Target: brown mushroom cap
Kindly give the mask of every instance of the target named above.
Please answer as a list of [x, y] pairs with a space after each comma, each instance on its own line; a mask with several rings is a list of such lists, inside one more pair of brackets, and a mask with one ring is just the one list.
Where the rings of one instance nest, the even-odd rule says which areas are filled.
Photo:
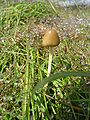
[[60, 42], [59, 37], [55, 29], [55, 28], [50, 29], [52, 30], [47, 30], [46, 33], [43, 38], [42, 42], [42, 46], [45, 47], [54, 47], [58, 45], [59, 45]]

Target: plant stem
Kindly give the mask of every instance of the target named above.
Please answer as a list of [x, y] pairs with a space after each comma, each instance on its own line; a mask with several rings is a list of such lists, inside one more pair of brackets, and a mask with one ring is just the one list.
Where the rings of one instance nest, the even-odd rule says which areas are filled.
[[52, 57], [53, 54], [52, 47], [49, 47], [49, 57], [48, 70], [47, 76], [48, 78], [51, 72], [51, 69]]
[[29, 90], [30, 86], [29, 85], [30, 81], [29, 76], [29, 48], [28, 44], [29, 46], [28, 39], [26, 39], [26, 45], [27, 57], [26, 64], [25, 77], [24, 87], [23, 92], [23, 98], [22, 109], [23, 113], [22, 111], [23, 119], [23, 120], [28, 119], [26, 120], [30, 120], [30, 97]]

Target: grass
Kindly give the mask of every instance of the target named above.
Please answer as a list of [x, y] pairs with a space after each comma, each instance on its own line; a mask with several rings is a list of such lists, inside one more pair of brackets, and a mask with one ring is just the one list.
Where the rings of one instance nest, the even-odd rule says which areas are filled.
[[[82, 8], [80, 12], [76, 8], [76, 12], [73, 8], [66, 8], [64, 11], [64, 8], [57, 9], [60, 16], [57, 17], [55, 12], [49, 4], [39, 3], [40, 2], [31, 4], [23, 3], [9, 4], [6, 7], [2, 7], [0, 14], [0, 120], [11, 120], [16, 119], [20, 120], [25, 119], [37, 120], [41, 119], [50, 120], [57, 119], [55, 120], [63, 119], [67, 120], [71, 119], [80, 120], [80, 119], [84, 120], [88, 120], [90, 116], [89, 105], [90, 98], [89, 91], [89, 77], [85, 76], [80, 76], [74, 77], [73, 74], [70, 78], [69, 72], [74, 71], [81, 71], [85, 72], [90, 71], [89, 46], [89, 33], [88, 16], [88, 7], [86, 14]], [[42, 89], [41, 93], [37, 91], [35, 94], [32, 94], [32, 91], [38, 82], [43, 83], [43, 80], [47, 79], [46, 77], [47, 73], [48, 61], [48, 50], [40, 46], [41, 41], [44, 33], [40, 30], [39, 26], [43, 24], [44, 27], [50, 27], [54, 26], [57, 30], [60, 35], [60, 45], [56, 48], [54, 48], [54, 54], [52, 66], [52, 71], [53, 77], [58, 72], [62, 71], [68, 72], [68, 76], [60, 78], [58, 76], [57, 80], [53, 81], [56, 78], [50, 79], [54, 82], [49, 83], [46, 90]], [[74, 26], [72, 20], [70, 19], [77, 20]], [[83, 22], [77, 24], [81, 17]], [[77, 26], [77, 30], [80, 32], [76, 32], [76, 30], [75, 25]], [[84, 13], [84, 17], [81, 13], [81, 11]], [[69, 26], [70, 23], [73, 26]], [[71, 9], [73, 10], [71, 14]], [[77, 15], [78, 12], [79, 18]], [[61, 22], [63, 19], [63, 23]], [[66, 21], [64, 24], [64, 20]], [[71, 16], [72, 18], [68, 17]]]

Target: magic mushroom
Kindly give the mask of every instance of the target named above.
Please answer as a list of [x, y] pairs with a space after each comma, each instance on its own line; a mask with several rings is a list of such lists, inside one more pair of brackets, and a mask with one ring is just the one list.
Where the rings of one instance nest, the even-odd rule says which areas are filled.
[[58, 46], [60, 42], [59, 37], [55, 29], [56, 28], [52, 28], [52, 29], [46, 31], [46, 32], [43, 38], [42, 42], [42, 46], [45, 47], [49, 47], [49, 57], [48, 70], [47, 77], [50, 75], [51, 71], [51, 67], [53, 52], [53, 47], [54, 47]]

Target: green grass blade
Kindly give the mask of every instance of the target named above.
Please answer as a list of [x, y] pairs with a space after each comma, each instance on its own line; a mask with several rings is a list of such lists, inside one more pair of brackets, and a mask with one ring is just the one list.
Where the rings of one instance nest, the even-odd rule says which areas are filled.
[[43, 86], [49, 82], [50, 82], [62, 77], [65, 77], [70, 76], [68, 77], [75, 76], [81, 76], [81, 77], [85, 76], [90, 77], [90, 72], [89, 71], [87, 72], [80, 71], [76, 72], [61, 72], [54, 74], [47, 78], [45, 78], [40, 82], [36, 85], [32, 92], [34, 93], [38, 90], [43, 88]]

